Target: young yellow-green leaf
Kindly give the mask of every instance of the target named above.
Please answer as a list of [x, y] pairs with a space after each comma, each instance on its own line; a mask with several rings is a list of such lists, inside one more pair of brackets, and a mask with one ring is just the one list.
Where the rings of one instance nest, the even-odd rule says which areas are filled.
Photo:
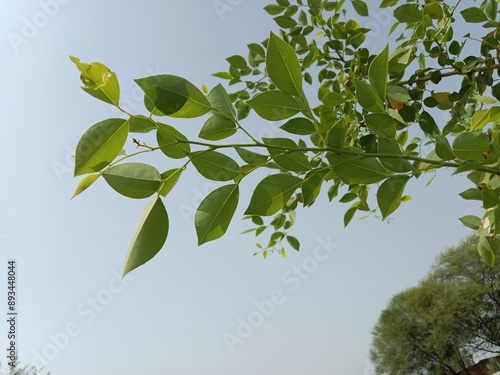
[[483, 133], [479, 132], [466, 132], [458, 135], [455, 139], [452, 146], [454, 154], [460, 159], [464, 160], [468, 160], [481, 161], [485, 159], [483, 153], [488, 151], [489, 140], [487, 135]]
[[243, 161], [253, 166], [259, 166], [263, 165], [267, 162], [268, 158], [267, 156], [258, 153], [239, 147], [235, 147], [235, 149]]
[[384, 104], [376, 89], [360, 79], [356, 79], [356, 92], [358, 101], [361, 106], [365, 109], [370, 112], [385, 112]]
[[[264, 144], [268, 145], [268, 151], [271, 156], [278, 166], [285, 170], [288, 170], [296, 172], [303, 172], [311, 170], [311, 165], [307, 157], [303, 151], [288, 152], [298, 148], [293, 140], [286, 138], [262, 138]], [[287, 150], [277, 149], [271, 146], [285, 147]]]
[[142, 214], [136, 227], [126, 258], [122, 275], [124, 276], [134, 269], [144, 264], [153, 258], [160, 250], [164, 244], [168, 234], [169, 224], [168, 215], [161, 199], [157, 196], [145, 209]]
[[180, 176], [185, 169], [186, 168], [175, 168], [177, 169], [173, 169], [163, 172], [161, 175], [161, 182], [162, 180], [161, 186], [159, 190], [159, 194], [163, 196], [165, 196], [171, 191], [178, 181], [180, 177]]
[[[342, 156], [338, 156], [330, 153], [327, 157], [334, 173], [346, 184], [370, 184], [378, 182], [390, 176], [389, 174], [379, 161], [374, 158], [365, 158], [352, 155], [343, 154]], [[345, 148], [349, 150], [358, 151], [354, 148]]]
[[299, 61], [295, 50], [287, 43], [273, 33], [271, 31], [270, 35], [266, 57], [266, 67], [269, 77], [276, 87], [285, 93], [291, 95], [300, 96], [302, 92], [302, 73]]
[[322, 103], [327, 107], [332, 109], [344, 104], [346, 100], [346, 98], [337, 92], [333, 91], [329, 92], [321, 98]]
[[93, 184], [100, 176], [100, 174], [96, 173], [97, 174], [93, 174], [86, 176], [80, 180], [71, 199], [72, 199], [81, 193]]
[[240, 167], [233, 159], [221, 153], [214, 151], [201, 151], [191, 154], [191, 162], [201, 175], [208, 179], [218, 181], [227, 181], [236, 178], [240, 172]]
[[370, 65], [368, 72], [368, 76], [370, 85], [377, 91], [379, 97], [383, 100], [385, 100], [387, 93], [386, 93], [388, 74], [389, 49], [389, 45], [387, 44], [383, 51], [378, 55], [374, 58]]
[[88, 64], [80, 62], [80, 59], [75, 57], [70, 56], [70, 60], [75, 63], [81, 74], [80, 78], [84, 85], [82, 89], [91, 95], [107, 103], [115, 105], [119, 105], [120, 90], [118, 80], [115, 73], [111, 71], [103, 64], [96, 62]]
[[111, 167], [103, 173], [103, 176], [106, 181], [114, 190], [123, 195], [132, 198], [139, 199], [146, 198], [157, 192], [161, 184], [161, 177], [159, 172], [157, 169], [150, 165], [142, 163], [126, 163]]
[[199, 245], [216, 239], [224, 235], [230, 223], [238, 204], [239, 198], [239, 188], [237, 184], [231, 184], [216, 189], [206, 196], [197, 209], [195, 216], [195, 224]]
[[180, 143], [178, 140], [187, 141], [186, 137], [172, 126], [160, 123], [157, 123], [158, 127], [156, 135], [157, 141], [160, 148], [163, 153], [167, 156], [174, 159], [180, 159], [186, 157], [191, 151], [189, 143]]
[[224, 87], [219, 83], [210, 92], [207, 97], [214, 112], [222, 115], [232, 120], [236, 119], [236, 113], [233, 105]]
[[275, 121], [286, 119], [293, 116], [305, 108], [292, 96], [278, 90], [270, 90], [258, 94], [248, 101], [247, 102], [255, 111], [259, 116], [266, 120]]
[[129, 132], [142, 133], [147, 133], [157, 128], [156, 123], [156, 122], [149, 118], [141, 115], [137, 115], [135, 116], [131, 116], [129, 119]]
[[221, 117], [217, 115], [214, 115], [207, 120], [200, 131], [199, 136], [200, 138], [210, 140], [219, 140], [227, 138], [236, 133], [237, 129], [236, 125], [234, 121], [225, 117]]
[[134, 80], [145, 93], [145, 94], [158, 109], [164, 114], [168, 116], [182, 118], [192, 118], [202, 116], [211, 110], [210, 103], [202, 92], [190, 82], [178, 76], [162, 74]]
[[302, 179], [288, 174], [276, 174], [265, 177], [256, 187], [254, 191], [248, 207], [245, 212], [245, 215], [250, 215], [269, 216], [274, 214], [283, 208], [294, 192], [302, 183]]
[[410, 177], [408, 176], [393, 176], [384, 181], [380, 186], [377, 192], [377, 202], [383, 218], [386, 218], [397, 209], [400, 205], [405, 186]]
[[94, 125], [84, 133], [77, 145], [75, 155], [75, 163], [74, 176], [97, 172], [111, 163], [121, 152], [125, 143], [129, 132], [128, 121], [121, 119], [107, 119]]
[[483, 109], [476, 112], [473, 116], [471, 120], [471, 131], [481, 130], [484, 126], [490, 122], [497, 122], [500, 118], [500, 106], [495, 106], [488, 109]]
[[283, 125], [279, 128], [289, 133], [299, 135], [306, 135], [315, 134], [316, 130], [313, 123], [309, 119], [305, 118], [294, 118], [289, 120]]

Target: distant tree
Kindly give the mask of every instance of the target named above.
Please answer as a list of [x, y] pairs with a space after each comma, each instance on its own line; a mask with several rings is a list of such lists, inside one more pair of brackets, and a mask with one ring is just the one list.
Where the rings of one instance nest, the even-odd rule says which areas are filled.
[[[2, 368], [1, 364], [0, 367], [0, 375], [42, 375], [42, 374], [43, 369], [40, 369], [34, 366], [30, 366], [28, 365], [22, 366], [18, 364], [14, 367]], [[43, 374], [44, 375], [50, 375], [50, 372]]]
[[496, 265], [492, 268], [480, 260], [476, 253], [477, 237], [469, 237], [457, 246], [450, 248], [438, 257], [430, 272], [420, 284], [394, 296], [387, 307], [382, 313], [373, 331], [371, 358], [378, 374], [402, 375], [415, 374], [452, 374], [466, 369], [482, 357], [500, 353], [500, 265]]
[[[329, 199], [349, 204], [343, 218], [346, 226], [357, 213], [365, 215], [375, 212], [385, 219], [410, 197], [403, 194], [408, 183], [424, 174], [450, 167], [455, 173], [465, 173], [472, 186], [460, 194], [466, 200], [476, 200], [485, 211], [483, 217], [467, 215], [459, 219], [480, 235], [479, 254], [491, 266], [500, 247], [500, 137], [500, 25], [498, 17], [498, 1], [382, 0], [379, 7], [390, 9], [394, 19], [387, 45], [376, 51], [368, 49], [369, 23], [365, 17], [380, 12], [364, 1], [278, 0], [264, 8], [275, 20], [279, 29], [262, 42], [248, 44], [248, 56], [233, 55], [227, 58], [229, 68], [213, 75], [227, 81], [227, 86], [198, 87], [182, 77], [164, 74], [142, 78], [135, 81], [145, 94], [143, 114], [132, 114], [120, 106], [120, 91], [117, 75], [101, 63], [84, 63], [72, 56], [87, 93], [119, 109], [125, 118], [106, 119], [90, 127], [83, 135], [76, 148], [74, 175], [83, 177], [73, 195], [78, 195], [101, 177], [118, 193], [133, 199], [153, 198], [145, 209], [133, 236], [123, 270], [125, 274], [149, 261], [164, 245], [169, 231], [169, 217], [163, 201], [190, 167], [206, 178], [221, 183], [198, 206], [194, 222], [199, 245], [218, 239], [226, 233], [240, 200], [240, 184], [256, 186], [243, 214], [253, 224], [249, 231], [258, 235], [265, 231], [271, 236], [258, 250], [265, 258], [270, 251], [286, 256], [285, 247], [299, 249], [301, 242], [290, 234], [297, 206], [312, 206], [323, 188]], [[175, 165], [172, 169], [159, 170], [153, 165], [131, 161], [137, 155], [151, 152], [162, 155]], [[252, 125], [260, 118], [281, 125], [273, 136], [261, 137], [247, 124], [250, 112]], [[199, 134], [192, 140], [183, 135], [182, 119], [198, 118]], [[250, 178], [259, 169], [270, 174], [258, 182]], [[148, 144], [138, 137], [151, 131], [156, 138]], [[124, 150], [127, 140], [136, 150]]]

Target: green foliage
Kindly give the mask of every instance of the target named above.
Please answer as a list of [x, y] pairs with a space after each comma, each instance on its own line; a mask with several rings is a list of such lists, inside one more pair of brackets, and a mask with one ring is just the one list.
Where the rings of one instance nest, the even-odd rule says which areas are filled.
[[[233, 55], [227, 58], [228, 69], [213, 74], [228, 83], [201, 90], [185, 78], [166, 74], [142, 78], [135, 81], [144, 92], [144, 104], [149, 116], [126, 113], [119, 105], [119, 88], [117, 76], [101, 63], [86, 64], [73, 57], [87, 93], [121, 110], [127, 118], [105, 120], [93, 126], [82, 136], [76, 151], [75, 176], [86, 175], [77, 187], [75, 196], [84, 191], [100, 176], [116, 191], [130, 198], [145, 198], [156, 194], [153, 206], [147, 209], [132, 243], [125, 273], [150, 259], [162, 247], [168, 228], [167, 216], [161, 203], [177, 185], [183, 171], [191, 167], [207, 179], [228, 182], [207, 196], [194, 216], [199, 245], [218, 238], [226, 232], [239, 202], [239, 185], [251, 183], [247, 177], [262, 168], [270, 174], [256, 185], [244, 215], [256, 226], [247, 231], [258, 236], [267, 231], [269, 238], [267, 245], [257, 244], [263, 257], [274, 251], [286, 257], [285, 246], [298, 250], [300, 244], [289, 232], [295, 222], [296, 206], [313, 206], [323, 189], [331, 202], [339, 195], [338, 203], [348, 203], [343, 222], [347, 226], [358, 213], [378, 212], [384, 221], [409, 198], [403, 194], [407, 184], [424, 174], [447, 168], [466, 174], [472, 185], [462, 198], [475, 201], [486, 210], [484, 216], [466, 215], [460, 219], [465, 226], [475, 229], [482, 238], [477, 249], [484, 261], [493, 266], [500, 247], [496, 238], [500, 233], [500, 86], [498, 82], [500, 66], [500, 24], [497, 19], [498, 3], [492, 0], [468, 4], [429, 0], [421, 4], [415, 1], [383, 0], [379, 7], [390, 8], [396, 21], [390, 31], [390, 42], [380, 51], [371, 51], [366, 44], [369, 29], [362, 26], [370, 12], [366, 1], [359, 0], [329, 2], [322, 0], [278, 0], [264, 8], [278, 26], [263, 42], [248, 44], [248, 56]], [[262, 119], [280, 123], [280, 131], [267, 138], [260, 139], [247, 129], [245, 121], [251, 112]], [[167, 158], [183, 162], [162, 173], [155, 167], [126, 160], [139, 154], [159, 151]], [[132, 132], [156, 134], [156, 144], [149, 145], [132, 138], [139, 151], [124, 155], [123, 149]], [[176, 122], [181, 118], [197, 119], [199, 139], [189, 139], [181, 133], [182, 127]], [[234, 143], [232, 138], [242, 133], [251, 140], [247, 143]], [[152, 221], [163, 229], [144, 237]], [[475, 35], [456, 36], [465, 27]]]
[[377, 373], [392, 374], [434, 374], [457, 373], [472, 365], [485, 355], [500, 354], [500, 264], [493, 267], [484, 264], [477, 255], [478, 238], [471, 236], [457, 246], [449, 249], [438, 257], [426, 278], [418, 285], [394, 296], [382, 313], [373, 331], [371, 358], [375, 365]]

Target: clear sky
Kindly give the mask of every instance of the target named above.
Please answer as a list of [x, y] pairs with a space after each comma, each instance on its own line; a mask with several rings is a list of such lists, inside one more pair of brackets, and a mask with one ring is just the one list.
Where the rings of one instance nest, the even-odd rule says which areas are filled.
[[[476, 208], [456, 195], [470, 186], [464, 177], [441, 172], [430, 186], [425, 187], [430, 175], [410, 183], [407, 191], [414, 199], [404, 204], [388, 224], [375, 217], [354, 221], [344, 230], [341, 221], [347, 205], [330, 204], [323, 193], [312, 209], [299, 209], [294, 235], [302, 241], [300, 253], [290, 251], [286, 260], [274, 255], [265, 260], [252, 256], [256, 240], [252, 235], [239, 235], [249, 224], [240, 219], [258, 178], [248, 182], [242, 192], [239, 208], [225, 237], [197, 248], [193, 217], [195, 207], [215, 185], [189, 170], [165, 202], [171, 221], [169, 237], [163, 250], [149, 263], [122, 281], [118, 278], [135, 224], [148, 200], [131, 200], [117, 194], [101, 180], [75, 200], [69, 201], [78, 180], [72, 177], [73, 151], [84, 130], [102, 119], [120, 116], [107, 105], [82, 92], [78, 72], [67, 56], [73, 54], [85, 62], [101, 61], [117, 73], [123, 97], [129, 95], [131, 111], [142, 113], [133, 79], [161, 73], [180, 75], [197, 85], [212, 87], [219, 82], [210, 74], [227, 69], [226, 56], [247, 53], [246, 44], [263, 40], [277, 27], [263, 9], [265, 1], [219, 0], [231, 11], [217, 12], [213, 1], [113, 1], [28, 0], [0, 3], [0, 124], [2, 138], [0, 144], [0, 279], [7, 280], [7, 259], [17, 260], [18, 319], [17, 323], [19, 359], [23, 364], [42, 363], [56, 375], [135, 375], [139, 373], [189, 375], [306, 375], [372, 375], [368, 360], [370, 332], [391, 296], [414, 284], [424, 276], [437, 253], [456, 243], [469, 233], [456, 218], [478, 212]], [[366, 20], [373, 31], [370, 48], [381, 48], [390, 27], [386, 12]], [[203, 121], [170, 121], [188, 135], [196, 135]], [[0, 323], [0, 362], [6, 363], [7, 327]], [[7, 285], [0, 282], [0, 312], [6, 321]], [[257, 134], [266, 134], [269, 122], [248, 123]], [[163, 164], [160, 169], [174, 168], [161, 159], [150, 159]]]

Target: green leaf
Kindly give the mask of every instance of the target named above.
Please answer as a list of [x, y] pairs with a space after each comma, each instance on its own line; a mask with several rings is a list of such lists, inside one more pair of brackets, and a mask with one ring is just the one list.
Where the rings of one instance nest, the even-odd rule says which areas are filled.
[[321, 187], [326, 175], [330, 172], [326, 169], [320, 169], [316, 170], [313, 170], [307, 173], [302, 183], [302, 189], [303, 203], [304, 207], [312, 205], [319, 194], [321, 189]]
[[496, 247], [494, 243], [489, 238], [482, 236], [480, 236], [480, 240], [477, 246], [478, 251], [481, 257], [485, 263], [491, 267], [495, 266], [495, 255], [494, 248], [496, 251]]
[[442, 8], [440, 4], [436, 1], [437, 2], [431, 2], [427, 4], [424, 5], [423, 9], [424, 15], [428, 15], [429, 16], [433, 19], [441, 20], [443, 17], [444, 13]]
[[240, 172], [240, 168], [234, 160], [224, 154], [214, 151], [199, 151], [191, 154], [191, 161], [194, 166], [201, 175], [208, 179], [218, 181], [227, 181], [236, 178]]
[[120, 91], [117, 77], [115, 73], [110, 71], [105, 65], [95, 62], [89, 64], [81, 63], [79, 58], [70, 56], [70, 60], [75, 63], [81, 74], [80, 78], [84, 85], [82, 89], [89, 94], [105, 102], [118, 106], [119, 104]]
[[299, 251], [300, 249], [300, 243], [295, 237], [288, 235], [286, 237], [287, 241], [294, 250]]
[[482, 199], [481, 191], [477, 188], [471, 188], [464, 191], [459, 194], [463, 199], [468, 200], [477, 200], [481, 201]]
[[285, 93], [291, 95], [300, 96], [302, 92], [302, 73], [299, 61], [296, 53], [290, 45], [271, 32], [270, 35], [266, 57], [266, 66], [269, 77], [276, 87]]
[[180, 159], [188, 156], [191, 150], [189, 143], [182, 143], [179, 141], [187, 141], [187, 138], [173, 127], [169, 125], [158, 123], [158, 127], [156, 135], [157, 141], [160, 148], [163, 153], [168, 157], [175, 159]]
[[86, 176], [80, 180], [71, 199], [72, 199], [81, 193], [93, 184], [101, 175], [99, 174], [92, 174], [87, 176]]
[[329, 131], [327, 137], [327, 144], [331, 147], [336, 149], [340, 149], [344, 148], [346, 135], [348, 129], [348, 125], [346, 117], [343, 117], [337, 121], [332, 127]]
[[147, 117], [141, 115], [137, 115], [135, 116], [131, 116], [128, 121], [129, 121], [129, 132], [142, 133], [147, 133], [157, 128], [156, 123], [156, 122]]
[[283, 12], [283, 11], [287, 8], [276, 4], [269, 4], [264, 7], [264, 10], [271, 15], [277, 15]]
[[310, 163], [303, 151], [289, 152], [298, 148], [293, 140], [286, 138], [262, 138], [265, 145], [272, 146], [285, 147], [287, 150], [277, 149], [273, 147], [268, 147], [268, 152], [276, 163], [284, 170], [288, 170], [296, 172], [304, 172], [311, 169]]
[[465, 21], [469, 23], [479, 23], [488, 21], [488, 17], [486, 15], [484, 11], [479, 8], [475, 7], [472, 7], [465, 9], [460, 12]]
[[234, 55], [227, 58], [226, 59], [229, 63], [232, 66], [238, 69], [243, 69], [248, 68], [246, 61], [242, 56], [236, 55]]
[[304, 118], [294, 118], [289, 120], [283, 125], [279, 128], [289, 133], [299, 135], [307, 135], [314, 134], [316, 131], [314, 125], [310, 119]]
[[426, 133], [429, 134], [439, 133], [439, 130], [435, 121], [433, 117], [428, 112], [424, 111], [422, 111], [421, 115], [420, 113], [419, 124], [420, 128]]
[[127, 138], [129, 129], [127, 120], [122, 119], [107, 119], [94, 125], [85, 132], [78, 143], [76, 148], [75, 159], [75, 165], [74, 176], [76, 176], [99, 171], [108, 165], [119, 155], [122, 150]]
[[178, 76], [164, 74], [134, 80], [145, 93], [145, 94], [160, 111], [167, 116], [183, 118], [192, 118], [201, 116], [207, 113], [211, 108], [210, 103], [202, 92], [190, 82]]
[[159, 190], [159, 194], [162, 196], [166, 196], [173, 188], [177, 183], [180, 177], [180, 176], [185, 169], [186, 168], [177, 168], [175, 169], [171, 169], [162, 173], [161, 176], [161, 186]]
[[394, 10], [393, 16], [400, 22], [403, 23], [411, 23], [420, 22], [422, 19], [422, 13], [418, 6], [414, 4], [403, 4]]
[[411, 100], [411, 98], [408, 91], [405, 87], [400, 86], [388, 85], [386, 89], [387, 91], [387, 97], [390, 101], [401, 102], [399, 103], [404, 103], [410, 100]]
[[290, 118], [305, 108], [292, 96], [277, 90], [270, 90], [258, 94], [248, 101], [247, 102], [255, 111], [259, 116], [266, 120], [275, 121]]
[[498, 0], [488, 0], [486, 1], [485, 12], [486, 16], [492, 21], [495, 21], [496, 19], [497, 14], [498, 10]]
[[216, 115], [209, 118], [205, 123], [200, 131], [199, 136], [200, 138], [210, 140], [219, 140], [227, 138], [236, 133], [237, 129], [234, 121], [224, 117], [220, 117]]
[[236, 113], [233, 105], [224, 87], [219, 83], [210, 92], [207, 97], [214, 112], [222, 115], [232, 120], [236, 119]]
[[400, 206], [405, 186], [410, 177], [408, 176], [393, 176], [384, 181], [380, 186], [377, 192], [377, 201], [383, 218], [386, 218], [392, 213]]
[[436, 139], [436, 146], [435, 151], [439, 158], [443, 160], [454, 160], [456, 157], [449, 142], [447, 138], [443, 136], [437, 136]]
[[483, 133], [479, 132], [466, 132], [458, 135], [455, 139], [453, 143], [453, 151], [456, 156], [460, 159], [464, 160], [468, 160], [481, 161], [485, 159], [483, 153], [488, 151], [489, 140], [487, 135]]
[[122, 276], [124, 276], [134, 269], [144, 264], [153, 258], [160, 250], [163, 246], [168, 235], [169, 223], [167, 212], [160, 198], [156, 197], [145, 209], [142, 214], [136, 227], [126, 258]]
[[335, 108], [340, 105], [344, 104], [346, 100], [342, 95], [336, 92], [332, 91], [333, 92], [329, 92], [321, 98], [321, 100], [326, 107], [331, 108]]
[[241, 159], [247, 163], [254, 166], [259, 166], [263, 165], [267, 162], [268, 158], [267, 156], [239, 147], [235, 147], [236, 150]]
[[367, 5], [364, 1], [360, 0], [352, 0], [352, 4], [354, 9], [360, 16], [367, 17], [369, 16], [368, 6]]
[[[396, 158], [380, 158], [380, 161], [385, 168], [392, 171], [402, 173], [409, 172], [413, 170], [413, 166], [407, 160], [400, 158], [394, 157]], [[400, 145], [396, 140], [387, 138], [380, 138], [378, 144], [378, 151], [380, 154], [399, 155], [404, 155]]]
[[[346, 184], [370, 184], [378, 182], [390, 176], [385, 169], [376, 158], [365, 157], [343, 154], [341, 157], [330, 153], [327, 157], [334, 173]], [[358, 151], [358, 149], [352, 148], [346, 148], [346, 150]]]
[[483, 109], [478, 111], [472, 116], [471, 121], [471, 130], [473, 131], [477, 130], [481, 130], [484, 126], [490, 122], [497, 122], [500, 118], [500, 106], [495, 106], [488, 109]]
[[369, 130], [374, 134], [380, 137], [391, 138], [391, 139], [395, 138], [396, 134], [396, 122], [389, 114], [385, 113], [372, 113], [365, 116], [366, 125]]
[[216, 189], [206, 196], [197, 209], [195, 216], [195, 224], [198, 240], [198, 245], [217, 239], [224, 235], [230, 223], [238, 204], [239, 198], [239, 188], [237, 184], [231, 184]]
[[388, 43], [383, 51], [378, 55], [374, 58], [369, 67], [368, 74], [369, 82], [371, 86], [375, 89], [378, 95], [383, 101], [386, 97], [386, 93], [388, 73], [389, 49]]
[[479, 217], [472, 215], [467, 215], [460, 218], [459, 219], [465, 226], [474, 230], [478, 230], [481, 226], [481, 220]]
[[378, 7], [383, 8], [384, 8], [393, 6], [397, 4], [399, 0], [383, 0], [380, 6]]
[[146, 198], [157, 192], [161, 184], [161, 176], [157, 169], [150, 165], [141, 163], [126, 163], [111, 167], [103, 173], [103, 176], [106, 181], [114, 190], [123, 195], [132, 198], [139, 199]]
[[357, 206], [353, 206], [349, 208], [344, 215], [344, 227], [347, 227], [350, 222], [354, 216], [357, 210]]
[[256, 187], [254, 191], [249, 205], [244, 214], [249, 215], [269, 216], [274, 214], [283, 208], [294, 192], [302, 183], [302, 179], [288, 174], [276, 174], [265, 177]]
[[356, 92], [359, 104], [365, 109], [370, 112], [385, 112], [384, 104], [378, 93], [376, 89], [367, 83], [356, 78], [355, 85], [356, 83]]

